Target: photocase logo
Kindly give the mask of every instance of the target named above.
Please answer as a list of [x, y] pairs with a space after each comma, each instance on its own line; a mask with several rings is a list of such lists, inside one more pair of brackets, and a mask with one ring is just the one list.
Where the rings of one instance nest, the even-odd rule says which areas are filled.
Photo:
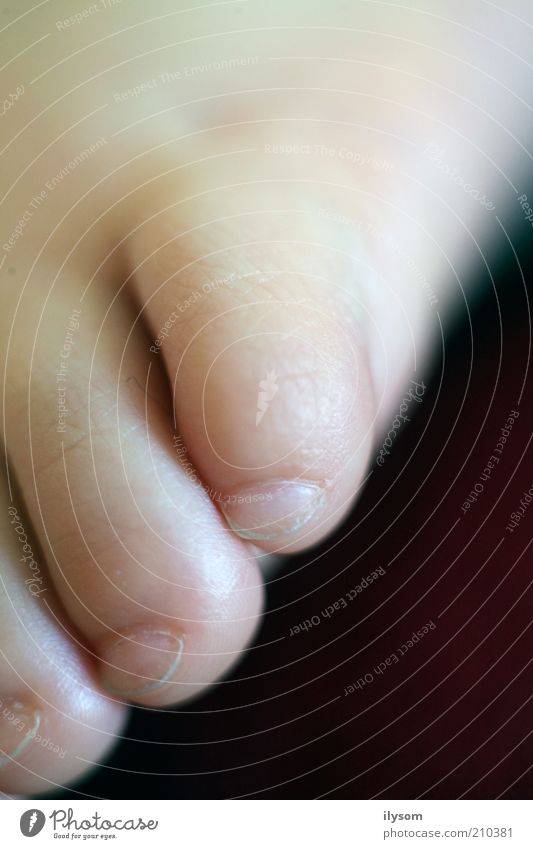
[[32, 837], [36, 835], [41, 831], [45, 824], [46, 819], [45, 815], [41, 810], [35, 809], [30, 809], [23, 813], [20, 819], [20, 828], [23, 835], [27, 837]]
[[256, 423], [256, 427], [258, 426], [267, 410], [270, 402], [274, 397], [278, 390], [277, 380], [278, 376], [276, 370], [268, 371], [265, 379], [259, 382], [259, 388], [257, 402]]

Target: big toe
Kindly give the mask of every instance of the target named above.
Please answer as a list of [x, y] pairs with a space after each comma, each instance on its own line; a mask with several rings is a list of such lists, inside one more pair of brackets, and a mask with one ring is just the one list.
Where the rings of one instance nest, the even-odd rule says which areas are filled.
[[308, 210], [281, 212], [274, 197], [261, 198], [259, 213], [251, 211], [258, 199], [246, 191], [235, 202], [241, 211], [213, 219], [213, 204], [182, 210], [181, 205], [147, 216], [130, 237], [133, 281], [153, 332], [152, 355], [164, 360], [173, 390], [177, 422], [185, 444], [182, 463], [194, 463], [233, 531], [267, 551], [292, 552], [314, 544], [337, 524], [361, 486], [367, 468], [374, 435], [375, 404], [367, 335], [372, 323], [350, 253], [340, 245], [337, 232], [322, 219], [310, 225]]

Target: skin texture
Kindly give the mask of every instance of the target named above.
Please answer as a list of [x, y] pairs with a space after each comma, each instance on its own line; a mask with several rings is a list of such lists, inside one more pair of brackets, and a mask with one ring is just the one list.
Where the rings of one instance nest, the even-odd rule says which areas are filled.
[[[7, 463], [1, 488], [0, 697], [8, 712], [0, 716], [0, 788], [7, 793], [37, 793], [67, 784], [104, 758], [124, 722], [129, 702], [161, 707], [191, 698], [226, 672], [253, 638], [263, 606], [262, 558], [302, 550], [322, 540], [345, 515], [360, 491], [380, 437], [387, 431], [411, 379], [423, 386], [431, 345], [450, 304], [461, 295], [475, 239], [487, 238], [487, 210], [443, 175], [438, 152], [497, 199], [503, 179], [497, 168], [521, 122], [501, 93], [505, 86], [521, 91], [520, 63], [514, 56], [500, 63], [500, 96], [492, 99], [490, 116], [470, 104], [502, 50], [489, 39], [501, 24], [495, 12], [454, 44], [458, 61], [446, 59], [453, 30], [434, 36], [433, 19], [392, 7], [386, 37], [367, 35], [384, 24], [374, 4], [231, 4], [198, 10], [161, 0], [147, 23], [146, 3], [132, 2], [72, 20], [72, 4], [60, 1], [36, 8], [1, 34], [8, 44], [4, 83], [9, 92], [24, 82], [24, 93], [2, 118], [5, 142], [0, 219], [7, 246], [1, 267], [0, 326], [4, 403], [2, 434]], [[43, 582], [24, 584], [35, 572], [19, 554], [29, 544]], [[33, 736], [36, 727], [67, 753], [52, 753]], [[508, 181], [522, 172], [519, 156], [506, 169]], [[221, 68], [212, 64], [237, 57], [244, 61]], [[530, 50], [517, 34], [516, 50]], [[62, 420], [59, 398], [69, 410]]]

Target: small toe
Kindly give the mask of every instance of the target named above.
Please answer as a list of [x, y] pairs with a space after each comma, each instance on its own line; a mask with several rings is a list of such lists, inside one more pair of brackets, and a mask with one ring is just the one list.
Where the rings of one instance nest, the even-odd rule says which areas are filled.
[[78, 642], [78, 637], [62, 611], [26, 516], [20, 506], [9, 498], [7, 484], [2, 475], [0, 482], [0, 790], [12, 794], [39, 794], [63, 789], [82, 777], [96, 765], [102, 763], [115, 745], [126, 720], [126, 709], [108, 698], [100, 684], [94, 663]]

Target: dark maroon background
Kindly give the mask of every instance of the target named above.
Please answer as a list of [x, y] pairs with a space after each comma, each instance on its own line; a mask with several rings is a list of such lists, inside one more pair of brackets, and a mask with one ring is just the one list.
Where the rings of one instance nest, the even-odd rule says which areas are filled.
[[[116, 798], [340, 797], [357, 798], [530, 798], [533, 784], [532, 628], [532, 550], [533, 504], [512, 536], [504, 530], [522, 495], [533, 483], [530, 440], [533, 384], [530, 371], [530, 309], [522, 278], [533, 280], [532, 231], [522, 222], [513, 245], [519, 264], [509, 243], [485, 273], [480, 265], [484, 296], [460, 309], [455, 323], [446, 322], [442, 352], [417, 417], [403, 431], [383, 468], [375, 467], [361, 500], [346, 524], [317, 551], [293, 558], [269, 588], [268, 607], [255, 645], [228, 679], [197, 702], [173, 711], [134, 710], [125, 738], [109, 762], [68, 796]], [[379, 565], [388, 572], [347, 607], [308, 632], [289, 638], [290, 627], [316, 614], [354, 586]], [[463, 515], [460, 507], [484, 468], [511, 408], [521, 410], [498, 467], [476, 505]], [[344, 687], [369, 671], [430, 619], [439, 625], [384, 674], [353, 695], [344, 696]]]

